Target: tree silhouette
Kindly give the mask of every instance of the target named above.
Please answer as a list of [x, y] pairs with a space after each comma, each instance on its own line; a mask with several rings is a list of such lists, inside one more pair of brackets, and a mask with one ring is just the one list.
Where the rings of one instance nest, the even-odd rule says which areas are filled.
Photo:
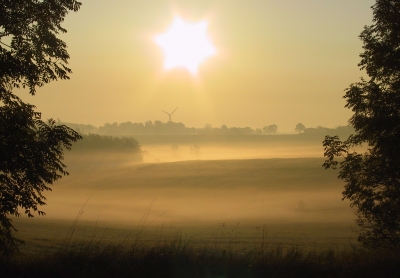
[[70, 128], [64, 125], [56, 125], [55, 121], [51, 119], [46, 122], [41, 121], [41, 114], [35, 111], [35, 106], [25, 103], [11, 91], [15, 88], [28, 88], [30, 94], [35, 95], [37, 87], [58, 79], [69, 79], [68, 74], [72, 72], [67, 66], [68, 55], [65, 43], [56, 36], [61, 32], [67, 32], [60, 25], [69, 11], [77, 11], [82, 3], [72, 0], [61, 0], [57, 1], [47, 0], [38, 1], [34, 0], [19, 1], [11, 0], [5, 0], [0, 3], [0, 176], [0, 252], [9, 255], [16, 251], [22, 242], [14, 237], [15, 230], [9, 216], [20, 216], [20, 208], [31, 218], [36, 211], [39, 215], [45, 215], [37, 206], [44, 205], [46, 199], [43, 195], [43, 191], [52, 190], [47, 186], [68, 173], [64, 169], [65, 165], [62, 163], [64, 150], [71, 148], [72, 143], [80, 139], [80, 135]]
[[298, 123], [295, 128], [295, 131], [299, 133], [303, 133], [305, 131], [305, 127], [302, 123]]
[[[373, 24], [365, 27], [360, 36], [363, 43], [364, 52], [360, 55], [362, 61], [358, 64], [369, 76], [368, 80], [361, 78], [360, 82], [353, 84], [345, 91], [346, 107], [355, 112], [348, 122], [355, 128], [355, 133], [342, 143], [337, 136], [326, 136], [323, 145], [326, 149], [324, 154], [327, 159], [323, 165], [326, 168], [340, 168], [338, 177], [345, 182], [343, 198], [350, 200], [351, 206], [356, 208], [357, 222], [361, 229], [359, 239], [365, 246], [373, 248], [381, 247], [400, 248], [400, 80], [400, 0], [377, 0], [373, 7]], [[368, 147], [367, 151], [361, 154], [351, 149], [364, 144]], [[340, 161], [335, 160], [336, 157], [343, 157]]]
[[278, 128], [278, 126], [274, 124], [272, 125], [271, 125], [263, 127], [263, 131], [268, 134], [275, 134], [277, 132]]

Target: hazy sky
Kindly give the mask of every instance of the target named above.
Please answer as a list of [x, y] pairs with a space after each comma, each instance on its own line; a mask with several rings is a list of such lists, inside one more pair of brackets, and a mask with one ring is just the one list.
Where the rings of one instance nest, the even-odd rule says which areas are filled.
[[[332, 127], [346, 124], [352, 112], [344, 108], [344, 91], [352, 82], [357, 82], [362, 74], [357, 66], [362, 44], [358, 37], [364, 25], [371, 24], [373, 0], [188, 0], [177, 1], [157, 0], [148, 1], [140, 0], [82, 0], [83, 4], [80, 11], [67, 16], [64, 26], [69, 32], [61, 37], [66, 41], [71, 58], [70, 63], [73, 73], [70, 80], [53, 82], [39, 89], [36, 96], [22, 98], [36, 105], [45, 118], [58, 118], [66, 122], [102, 125], [107, 122], [141, 122], [159, 120], [166, 122], [169, 117], [160, 110], [171, 111], [179, 107], [173, 116], [173, 121], [182, 122], [189, 127], [202, 127], [209, 122], [214, 128], [223, 125], [255, 128], [277, 123], [280, 132], [291, 132], [299, 121], [307, 127], [323, 126]], [[209, 38], [216, 50], [216, 54], [202, 63], [196, 77], [184, 70], [164, 71], [164, 53], [154, 40], [155, 36], [166, 31], [177, 15], [190, 22], [207, 21]]]

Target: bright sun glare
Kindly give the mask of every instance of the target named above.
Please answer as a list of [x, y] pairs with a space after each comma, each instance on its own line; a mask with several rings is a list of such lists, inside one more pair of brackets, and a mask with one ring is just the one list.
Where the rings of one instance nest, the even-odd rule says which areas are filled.
[[216, 53], [215, 49], [209, 40], [206, 33], [207, 29], [207, 23], [204, 21], [193, 24], [187, 23], [177, 16], [167, 32], [155, 37], [155, 41], [161, 46], [165, 53], [164, 69], [169, 70], [177, 67], [181, 68], [185, 68], [193, 74], [197, 73], [199, 65], [202, 62], [208, 57]]

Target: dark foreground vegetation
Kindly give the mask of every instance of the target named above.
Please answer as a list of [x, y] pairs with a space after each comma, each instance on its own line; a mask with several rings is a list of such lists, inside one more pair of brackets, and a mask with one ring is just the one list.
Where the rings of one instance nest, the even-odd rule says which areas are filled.
[[10, 258], [0, 257], [0, 277], [336, 277], [400, 277], [400, 258], [396, 252], [376, 250], [323, 251], [319, 250], [305, 253], [298, 249], [290, 249], [286, 250], [282, 248], [270, 249], [261, 247], [245, 251], [236, 250], [231, 248], [215, 247], [194, 248], [177, 238], [169, 242], [161, 241], [151, 245], [143, 245], [135, 244], [129, 247], [118, 245], [108, 246], [94, 243], [78, 244], [74, 246], [66, 246], [57, 251], [42, 251], [38, 253], [20, 254]]

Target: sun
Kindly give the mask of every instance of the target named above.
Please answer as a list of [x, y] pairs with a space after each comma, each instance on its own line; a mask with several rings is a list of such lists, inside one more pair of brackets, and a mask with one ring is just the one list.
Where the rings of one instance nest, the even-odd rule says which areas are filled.
[[216, 50], [209, 40], [207, 34], [207, 23], [203, 21], [193, 24], [187, 23], [179, 17], [175, 17], [173, 23], [166, 33], [158, 35], [154, 38], [155, 42], [160, 45], [163, 50], [165, 55], [164, 68], [168, 70], [175, 68], [185, 68], [194, 75], [196, 75], [198, 70], [199, 65], [209, 57], [215, 54]]

